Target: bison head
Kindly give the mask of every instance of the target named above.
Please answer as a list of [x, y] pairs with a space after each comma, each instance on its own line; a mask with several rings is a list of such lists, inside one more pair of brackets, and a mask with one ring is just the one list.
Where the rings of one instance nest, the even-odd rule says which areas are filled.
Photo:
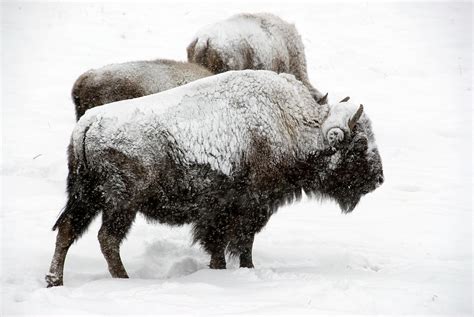
[[322, 125], [322, 129], [331, 150], [328, 155], [320, 156], [319, 160], [323, 167], [318, 169], [320, 184], [320, 192], [336, 201], [344, 213], [351, 212], [356, 206], [362, 196], [374, 190], [382, 184], [384, 180], [381, 158], [375, 143], [370, 120], [363, 111], [363, 105], [358, 106], [347, 102], [347, 97], [342, 102], [330, 106], [330, 112], [328, 117]]

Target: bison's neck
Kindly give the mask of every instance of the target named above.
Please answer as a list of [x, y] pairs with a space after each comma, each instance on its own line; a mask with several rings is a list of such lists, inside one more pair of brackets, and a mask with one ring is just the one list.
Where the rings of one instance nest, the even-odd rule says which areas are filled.
[[291, 191], [296, 194], [303, 189], [306, 193], [320, 194], [324, 194], [324, 185], [322, 181], [324, 179], [325, 175], [330, 167], [332, 157], [335, 151], [329, 148], [322, 148], [307, 155], [304, 159], [295, 161], [291, 168], [285, 170], [285, 182], [289, 191]]
[[250, 186], [249, 191], [258, 195], [260, 200], [265, 200], [267, 205], [274, 211], [280, 206], [300, 198], [303, 189], [306, 193], [319, 194], [323, 194], [321, 179], [321, 175], [328, 166], [331, 150], [317, 150], [308, 155], [303, 159], [297, 159], [293, 157], [273, 164], [268, 160], [262, 160], [263, 164], [253, 166], [245, 176], [244, 176]]

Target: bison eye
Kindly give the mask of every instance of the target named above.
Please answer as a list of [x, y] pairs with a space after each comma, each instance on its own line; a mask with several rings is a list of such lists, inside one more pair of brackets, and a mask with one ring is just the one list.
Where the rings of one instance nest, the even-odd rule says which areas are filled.
[[357, 152], [360, 152], [365, 153], [368, 149], [368, 142], [367, 137], [363, 136], [365, 135], [357, 134], [353, 139], [351, 143], [352, 144], [351, 149]]

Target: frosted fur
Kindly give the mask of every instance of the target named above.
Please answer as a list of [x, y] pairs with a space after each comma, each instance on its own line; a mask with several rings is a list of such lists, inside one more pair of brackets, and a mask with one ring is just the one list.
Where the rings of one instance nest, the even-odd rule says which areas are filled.
[[335, 104], [330, 107], [330, 112], [328, 117], [325, 121], [322, 126], [322, 130], [324, 134], [327, 134], [330, 129], [338, 127], [344, 127], [344, 130], [349, 131], [348, 123], [351, 117], [355, 114], [359, 107], [360, 106], [347, 102]]
[[[323, 123], [321, 127], [322, 133], [327, 137], [332, 129], [338, 129], [342, 130], [344, 135], [350, 134], [351, 132], [348, 125], [349, 120], [355, 115], [360, 106], [352, 103], [346, 102], [335, 104], [330, 105], [329, 109], [329, 115]], [[376, 147], [375, 139], [371, 131], [366, 130], [368, 137], [368, 143], [369, 149]], [[361, 118], [357, 121], [363, 122], [362, 127], [371, 126], [370, 120], [366, 114], [364, 109]]]
[[[246, 63], [245, 56], [240, 53], [246, 45], [252, 47], [255, 53], [255, 58], [251, 61], [254, 68], [272, 69], [274, 66], [274, 60], [276, 56], [281, 56], [288, 65], [289, 59], [287, 45], [285, 39], [290, 37], [290, 35], [296, 32], [294, 26], [286, 24], [287, 28], [284, 29], [276, 27], [284, 21], [270, 14], [248, 15], [240, 14], [208, 26], [199, 31], [195, 36], [198, 40], [196, 44], [197, 49], [204, 48], [208, 39], [227, 63], [230, 68], [236, 70], [246, 68]], [[262, 19], [271, 23], [272, 29], [277, 30], [283, 34], [274, 38], [262, 28]], [[302, 48], [299, 44], [295, 49], [300, 49]]]
[[[324, 146], [324, 141], [320, 132], [320, 124], [326, 117], [329, 111], [327, 105], [321, 106], [316, 103], [305, 86], [291, 75], [285, 74], [278, 75], [274, 72], [245, 70], [229, 72], [199, 80], [192, 83], [157, 94], [106, 105], [89, 110], [79, 121], [73, 133], [73, 145], [76, 155], [81, 158], [85, 147], [86, 161], [101, 165], [100, 153], [108, 148], [115, 149], [142, 162], [144, 166], [150, 166], [164, 155], [159, 145], [165, 141], [175, 143], [179, 149], [176, 159], [186, 164], [208, 164], [214, 169], [230, 175], [233, 169], [241, 164], [242, 157], [255, 137], [267, 139], [272, 152], [277, 160], [287, 154], [297, 158], [302, 157]], [[88, 141], [83, 145], [85, 137]]]
[[188, 61], [200, 63], [214, 72], [220, 72], [228, 70], [256, 69], [271, 70], [279, 73], [283, 72], [293, 74], [309, 88], [316, 100], [321, 100], [324, 96], [309, 83], [304, 48], [301, 38], [295, 26], [272, 14], [266, 13], [256, 14], [237, 14], [227, 19], [205, 27], [198, 31], [188, 49]]

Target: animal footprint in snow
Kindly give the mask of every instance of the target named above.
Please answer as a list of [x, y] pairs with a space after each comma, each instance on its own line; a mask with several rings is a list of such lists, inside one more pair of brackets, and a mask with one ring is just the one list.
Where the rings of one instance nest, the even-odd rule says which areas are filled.
[[328, 141], [331, 146], [334, 146], [338, 144], [343, 141], [344, 137], [344, 132], [339, 128], [333, 128], [328, 131], [327, 136]]

